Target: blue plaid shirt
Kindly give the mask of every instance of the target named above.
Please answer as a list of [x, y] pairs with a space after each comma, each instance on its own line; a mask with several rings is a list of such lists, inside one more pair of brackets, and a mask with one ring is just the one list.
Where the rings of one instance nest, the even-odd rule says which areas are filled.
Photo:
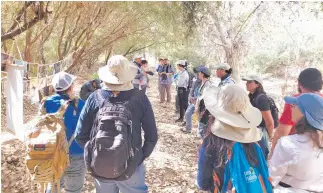
[[[170, 64], [166, 65], [162, 65], [158, 66], [157, 72], [159, 73], [164, 72], [166, 72], [167, 69], [167, 73], [174, 73], [174, 70], [172, 65]], [[166, 80], [165, 78], [164, 80], [162, 75], [159, 75], [159, 83], [162, 84], [172, 84], [173, 79], [172, 81], [172, 79], [173, 75], [168, 74]], [[168, 70], [167, 68], [168, 65]]]

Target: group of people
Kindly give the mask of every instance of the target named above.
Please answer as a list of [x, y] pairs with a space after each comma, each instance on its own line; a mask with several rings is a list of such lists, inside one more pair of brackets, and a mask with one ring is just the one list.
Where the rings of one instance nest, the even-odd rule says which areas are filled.
[[[248, 94], [231, 78], [232, 70], [228, 64], [223, 63], [216, 66], [216, 76], [222, 80], [217, 86], [211, 80], [211, 72], [205, 65], [194, 68], [195, 78], [188, 73], [186, 60], [176, 62], [178, 70], [175, 79], [180, 112], [177, 122], [185, 122], [184, 134], [192, 131], [192, 115], [198, 113], [198, 133], [203, 141], [199, 149], [197, 181], [198, 188], [211, 192], [224, 192], [235, 191], [240, 193], [261, 192], [285, 191], [296, 192], [323, 192], [323, 169], [321, 165], [323, 157], [323, 96], [319, 93], [322, 88], [322, 73], [314, 68], [309, 68], [302, 71], [298, 79], [299, 94], [292, 97], [285, 97], [285, 107], [278, 124], [277, 112], [274, 101], [264, 92], [263, 81], [260, 76], [250, 76], [245, 78]], [[146, 94], [146, 89], [149, 85], [148, 75], [154, 75], [146, 66], [147, 62], [138, 56], [132, 63], [122, 55], [115, 55], [110, 58], [105, 66], [99, 69], [98, 74], [99, 80], [90, 81], [81, 91], [83, 99], [78, 99], [74, 91], [75, 76], [62, 71], [54, 76], [52, 83], [56, 93], [47, 99], [45, 105], [47, 113], [53, 113], [59, 109], [62, 100], [71, 100], [64, 115], [67, 140], [76, 137], [69, 149], [70, 157], [70, 164], [61, 180], [62, 185], [68, 193], [82, 191], [86, 169], [94, 178], [97, 193], [147, 193], [148, 188], [145, 182], [145, 171], [144, 162], [151, 154], [158, 140], [157, 128], [151, 104]], [[156, 68], [158, 75], [158, 85], [161, 103], [171, 102], [171, 86], [175, 73], [173, 66], [165, 59], [159, 59], [159, 64]], [[268, 143], [272, 140], [273, 144], [272, 149]], [[51, 186], [45, 192], [51, 193]], [[142, 129], [144, 134], [142, 139]]]
[[[76, 77], [65, 72], [60, 72], [53, 77], [52, 84], [55, 90], [55, 94], [46, 99], [45, 106], [47, 113], [55, 113], [59, 108], [63, 101], [70, 101], [65, 113], [64, 114], [64, 122], [66, 129], [66, 136], [68, 141], [73, 137], [75, 137], [69, 149], [70, 159], [70, 164], [61, 180], [60, 187], [64, 187], [67, 193], [82, 193], [86, 170], [95, 178], [96, 193], [117, 193], [120, 191], [124, 193], [135, 193], [148, 192], [148, 188], [145, 182], [145, 173], [144, 162], [152, 152], [158, 140], [157, 129], [154, 115], [151, 104], [144, 90], [144, 83], [142, 78], [147, 73], [142, 67], [131, 62], [126, 58], [120, 55], [115, 55], [110, 58], [105, 66], [99, 69], [98, 76], [100, 81], [96, 80], [90, 81], [83, 86], [80, 93], [84, 99], [80, 99], [75, 95], [74, 88], [74, 84]], [[53, 188], [49, 184], [45, 193], [51, 193]], [[142, 129], [145, 134], [143, 140], [141, 135]], [[141, 62], [145, 63], [137, 58], [135, 62], [137, 63]]]
[[[209, 113], [206, 133], [199, 151], [197, 183], [200, 189], [212, 192], [226, 192], [233, 189], [237, 192], [284, 192], [289, 193], [323, 192], [323, 167], [321, 166], [323, 159], [323, 96], [320, 92], [323, 84], [321, 72], [314, 68], [307, 68], [301, 72], [298, 78], [298, 87], [300, 93], [294, 96], [284, 98], [286, 104], [280, 118], [276, 123], [277, 110], [273, 100], [264, 92], [263, 81], [260, 76], [250, 76], [244, 79], [249, 95], [238, 85], [232, 84], [223, 87], [212, 85], [204, 89], [203, 99], [205, 107]], [[271, 149], [269, 144], [271, 140], [273, 144]]]

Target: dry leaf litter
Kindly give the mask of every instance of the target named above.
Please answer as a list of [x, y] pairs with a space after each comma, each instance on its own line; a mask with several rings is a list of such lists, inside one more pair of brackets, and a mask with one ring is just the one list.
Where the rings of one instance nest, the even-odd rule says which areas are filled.
[[[156, 193], [164, 192], [175, 193], [193, 193], [202, 192], [197, 190], [196, 184], [197, 164], [197, 149], [200, 142], [196, 135], [196, 129], [193, 129], [192, 134], [184, 134], [180, 131], [181, 125], [174, 122], [178, 115], [175, 115], [175, 110], [174, 103], [166, 104], [160, 104], [159, 99], [156, 78], [152, 78], [150, 85], [152, 87], [148, 89], [148, 94], [155, 114], [158, 130], [159, 140], [152, 155], [145, 161], [146, 171], [146, 180], [149, 188], [149, 192]], [[37, 193], [37, 184], [32, 182], [24, 164], [24, 159], [26, 154], [24, 145], [16, 139], [7, 143], [2, 144], [1, 159], [1, 191], [4, 193], [25, 193], [23, 192], [33, 193]], [[24, 123], [31, 119], [37, 114], [37, 106], [30, 104], [29, 99], [25, 97], [24, 102]], [[95, 192], [95, 188], [92, 177], [87, 175], [83, 190], [82, 192], [86, 193]], [[2, 133], [4, 132], [6, 116], [5, 113], [5, 101], [2, 95], [1, 122]], [[79, 91], [80, 87], [86, 80], [86, 78], [78, 78], [76, 91]], [[173, 89], [173, 100], [174, 101], [175, 88]]]

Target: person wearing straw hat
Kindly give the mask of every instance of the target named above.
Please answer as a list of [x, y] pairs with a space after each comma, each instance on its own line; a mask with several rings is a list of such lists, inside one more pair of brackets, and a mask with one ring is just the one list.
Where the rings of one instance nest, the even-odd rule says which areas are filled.
[[[251, 183], [257, 180], [262, 181], [266, 189], [271, 193], [271, 186], [268, 179], [268, 168], [263, 153], [257, 143], [262, 138], [262, 133], [257, 127], [260, 123], [262, 119], [261, 112], [256, 108], [252, 106], [246, 93], [239, 85], [229, 85], [221, 88], [213, 85], [205, 89], [203, 96], [205, 105], [211, 115], [208, 127], [207, 135], [204, 139], [199, 151], [198, 166], [197, 182], [199, 189], [206, 190], [210, 192], [226, 192], [231, 190], [224, 184], [228, 183], [227, 177], [231, 177], [232, 187], [237, 188], [236, 192], [251, 193], [244, 190], [239, 189], [240, 185], [245, 181], [244, 171], [233, 170], [241, 166], [241, 170], [245, 164], [257, 170], [262, 178], [253, 175]], [[235, 164], [231, 166], [231, 160], [235, 160]], [[256, 189], [253, 192], [263, 192]], [[231, 174], [225, 173], [229, 169]], [[237, 176], [242, 178], [237, 179]], [[232, 176], [234, 174], [238, 175]]]
[[284, 99], [286, 103], [291, 105], [292, 111], [292, 119], [295, 123], [296, 134], [283, 137], [279, 139], [273, 153], [272, 157], [269, 161], [269, 169], [273, 180], [273, 184], [277, 190], [275, 192], [323, 192], [323, 169], [322, 165], [323, 161], [323, 97], [313, 93], [307, 93], [296, 97], [285, 97]]
[[[75, 132], [77, 123], [85, 103], [82, 99], [78, 99], [75, 95], [74, 90], [74, 82], [76, 79], [76, 77], [72, 75], [65, 72], [60, 72], [55, 74], [52, 80], [52, 85], [56, 93], [45, 100], [45, 107], [46, 113], [55, 113], [61, 108], [62, 100], [66, 101], [70, 100], [69, 104], [64, 114], [64, 122], [66, 130], [66, 137], [69, 142]], [[61, 187], [65, 188], [66, 192], [70, 192], [81, 193], [83, 187], [85, 176], [86, 170], [83, 157], [85, 152], [83, 150], [74, 139], [69, 148], [70, 160], [70, 166], [66, 169], [64, 174], [61, 179]], [[52, 187], [50, 183], [46, 189], [46, 193], [51, 193]]]
[[[107, 65], [99, 69], [98, 74], [99, 78], [104, 82], [103, 88], [96, 91], [90, 95], [81, 114], [77, 127], [76, 134], [76, 141], [83, 147], [98, 138], [93, 138], [94, 131], [98, 134], [95, 120], [99, 118], [104, 126], [108, 126], [109, 124], [104, 123], [102, 115], [97, 111], [104, 112], [108, 105], [122, 105], [123, 109], [127, 109], [127, 120], [130, 116], [131, 120], [127, 121], [131, 128], [131, 133], [130, 131], [132, 151], [128, 152], [130, 157], [125, 170], [119, 177], [112, 179], [93, 174], [95, 179], [96, 191], [98, 193], [106, 192], [111, 193], [119, 192], [119, 190], [124, 193], [148, 193], [148, 188], [145, 182], [145, 173], [144, 162], [151, 154], [157, 142], [157, 129], [154, 115], [151, 104], [147, 96], [141, 91], [134, 89], [132, 82], [136, 77], [138, 68], [122, 55], [115, 55], [108, 60]], [[106, 168], [93, 168], [91, 159], [86, 162], [88, 164], [89, 170], [96, 171], [104, 170]], [[120, 140], [117, 136], [105, 140], [116, 140], [111, 143], [117, 147]], [[116, 169], [105, 171], [111, 175], [116, 176]], [[85, 151], [88, 156], [93, 154], [93, 147]], [[106, 157], [104, 153], [100, 157], [106, 159], [107, 164], [112, 157]], [[121, 113], [114, 113], [114, 119], [120, 119]], [[121, 150], [113, 154], [115, 161]], [[141, 133], [143, 128], [145, 134], [143, 143]], [[110, 133], [113, 134], [117, 127]], [[128, 145], [125, 149], [129, 149]], [[119, 159], [119, 162], [124, 161]], [[123, 119], [122, 123], [126, 121]], [[113, 151], [113, 149], [107, 148]]]

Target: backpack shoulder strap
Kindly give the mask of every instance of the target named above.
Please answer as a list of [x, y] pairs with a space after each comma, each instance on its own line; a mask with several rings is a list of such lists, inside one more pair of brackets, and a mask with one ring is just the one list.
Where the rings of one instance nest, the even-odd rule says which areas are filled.
[[99, 108], [101, 108], [104, 103], [105, 99], [103, 96], [102, 91], [103, 90], [100, 90], [96, 91], [95, 95], [96, 93], [96, 99], [98, 102]]
[[258, 104], [258, 102], [261, 96], [267, 96], [263, 93], [260, 93], [257, 97], [256, 95], [256, 99], [255, 97], [254, 100], [255, 104]]

